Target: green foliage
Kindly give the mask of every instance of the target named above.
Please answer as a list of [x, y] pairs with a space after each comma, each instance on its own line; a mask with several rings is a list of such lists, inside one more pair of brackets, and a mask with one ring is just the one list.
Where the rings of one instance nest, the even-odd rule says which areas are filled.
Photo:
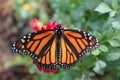
[[[4, 65], [5, 68], [7, 68], [11, 66], [16, 65], [25, 64], [25, 66], [30, 66], [32, 62], [32, 59], [30, 58], [27, 57], [29, 56], [23, 56], [23, 57], [19, 55], [15, 55], [15, 56], [12, 61], [7, 61]], [[27, 61], [31, 61], [27, 63], [26, 64]]]
[[[60, 69], [58, 73], [50, 74], [46, 74], [42, 72], [39, 72], [35, 66], [30, 66], [30, 70], [31, 69], [36, 73], [37, 73], [40, 79], [41, 80], [119, 80], [120, 78], [120, 14], [120, 9], [119, 4], [120, 6], [120, 0], [63, 0], [65, 1], [59, 0], [49, 0], [49, 4], [54, 11], [51, 17], [44, 9], [43, 11], [39, 10], [40, 6], [44, 7], [45, 6], [41, 3], [45, 0], [16, 0], [14, 7], [16, 17], [18, 21], [18, 24], [20, 27], [24, 25], [22, 24], [28, 24], [28, 22], [30, 19], [35, 17], [40, 18], [43, 23], [48, 23], [46, 22], [56, 20], [57, 22], [66, 26], [69, 28], [75, 28], [87, 31], [93, 34], [99, 41], [100, 45], [98, 49], [88, 54], [81, 58], [78, 64], [76, 64], [76, 66], [69, 70], [62, 70]], [[27, 11], [24, 5], [25, 4], [29, 5], [27, 9]], [[31, 61], [26, 60], [24, 61], [29, 63]], [[30, 10], [29, 8], [30, 6]]]
[[102, 3], [94, 10], [100, 12], [101, 14], [110, 12], [112, 10], [106, 3]]
[[103, 61], [99, 60], [95, 62], [95, 68], [94, 66], [93, 71], [99, 74], [103, 74], [103, 70], [106, 66], [106, 63]]

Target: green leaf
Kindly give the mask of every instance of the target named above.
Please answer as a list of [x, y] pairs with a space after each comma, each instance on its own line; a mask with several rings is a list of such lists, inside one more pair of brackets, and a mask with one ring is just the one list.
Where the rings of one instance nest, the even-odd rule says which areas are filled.
[[104, 45], [100, 45], [99, 49], [104, 52], [108, 52], [108, 50], [107, 46]]
[[109, 17], [114, 17], [117, 12], [113, 10], [111, 10], [109, 14]]
[[91, 54], [95, 55], [99, 55], [100, 51], [97, 49], [91, 52], [93, 53]]
[[93, 67], [93, 71], [99, 74], [103, 74], [103, 70], [106, 66], [106, 63], [104, 61], [100, 60], [99, 60], [95, 62], [97, 63], [96, 64], [94, 68]]
[[95, 11], [100, 12], [102, 14], [110, 12], [112, 9], [105, 3], [101, 3], [96, 9], [95, 7]]
[[118, 0], [113, 0], [112, 2], [112, 6], [114, 10], [118, 10], [119, 9], [119, 5]]
[[108, 40], [108, 42], [109, 42], [111, 46], [115, 47], [119, 47], [120, 46], [120, 42], [119, 42], [116, 40]]
[[120, 29], [120, 21], [116, 21], [112, 22], [112, 27], [116, 29]]
[[90, 80], [90, 79], [88, 75], [83, 74], [80, 80]]
[[90, 71], [89, 70], [88, 75], [91, 77], [95, 76], [95, 73]]
[[113, 29], [109, 28], [109, 29], [104, 31], [103, 34], [104, 37], [102, 37], [106, 40], [107, 39], [111, 39], [112, 38], [114, 34], [113, 33]]
[[117, 60], [120, 59], [120, 51], [115, 51], [117, 52], [112, 52], [108, 54], [105, 56], [106, 60], [111, 61]]
[[90, 55], [86, 56], [82, 59], [81, 64], [82, 62], [81, 66], [85, 68], [89, 68], [93, 67], [96, 60], [94, 56], [93, 55]]
[[102, 38], [102, 36], [99, 32], [95, 31], [94, 30], [93, 35], [99, 40], [103, 39]]

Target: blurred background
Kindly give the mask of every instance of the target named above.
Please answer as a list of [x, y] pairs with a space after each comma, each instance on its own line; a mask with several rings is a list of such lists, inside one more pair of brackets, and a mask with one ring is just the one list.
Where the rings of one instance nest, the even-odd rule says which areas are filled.
[[[0, 80], [120, 80], [120, 0], [63, 0], [65, 1], [59, 0], [0, 0]], [[10, 47], [11, 42], [15, 41], [16, 40], [21, 36], [28, 33], [32, 32], [32, 31], [29, 26], [29, 21], [34, 18], [37, 18], [41, 20], [42, 23], [46, 24], [51, 21], [56, 21], [60, 24], [67, 26], [67, 28], [74, 28], [86, 31], [92, 33], [98, 39], [100, 43], [100, 47], [96, 50], [91, 52], [91, 53], [84, 56], [79, 62], [76, 66], [69, 70], [64, 70], [60, 69], [57, 73], [50, 73], [48, 74], [38, 71], [36, 67], [32, 62], [31, 58], [26, 56], [16, 55], [12, 54]]]

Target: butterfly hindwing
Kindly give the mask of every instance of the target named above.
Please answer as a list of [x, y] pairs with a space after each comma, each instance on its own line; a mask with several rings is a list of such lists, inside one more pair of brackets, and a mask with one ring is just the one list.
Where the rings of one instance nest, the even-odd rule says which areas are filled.
[[53, 38], [52, 42], [51, 43], [45, 51], [42, 57], [39, 57], [36, 62], [37, 62], [38, 65], [45, 69], [51, 70], [55, 68], [56, 68], [56, 54], [55, 56], [56, 52], [55, 54], [56, 46], [56, 38]]
[[64, 69], [66, 69], [70, 68], [75, 65], [76, 62], [78, 58], [77, 56], [66, 42], [63, 37], [62, 39], [61, 37], [61, 54], [60, 52], [61, 56], [61, 57], [59, 61], [60, 61], [60, 65], [59, 66]]

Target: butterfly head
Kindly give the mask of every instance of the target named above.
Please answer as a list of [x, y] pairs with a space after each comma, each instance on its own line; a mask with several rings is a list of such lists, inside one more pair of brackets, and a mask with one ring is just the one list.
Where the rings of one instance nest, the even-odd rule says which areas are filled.
[[58, 38], [59, 40], [63, 32], [63, 28], [64, 29], [61, 24], [58, 24], [57, 29], [55, 31]]
[[55, 29], [60, 30], [61, 28], [61, 24], [58, 24], [57, 28]]

